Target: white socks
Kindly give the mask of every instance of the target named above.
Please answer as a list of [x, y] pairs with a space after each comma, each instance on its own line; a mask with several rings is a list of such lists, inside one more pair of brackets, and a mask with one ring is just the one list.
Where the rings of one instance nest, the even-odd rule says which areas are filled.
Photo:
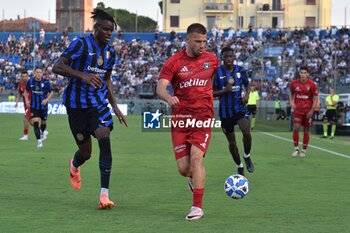
[[109, 189], [105, 188], [101, 188], [101, 192], [100, 195], [105, 194], [109, 195], [108, 194]]

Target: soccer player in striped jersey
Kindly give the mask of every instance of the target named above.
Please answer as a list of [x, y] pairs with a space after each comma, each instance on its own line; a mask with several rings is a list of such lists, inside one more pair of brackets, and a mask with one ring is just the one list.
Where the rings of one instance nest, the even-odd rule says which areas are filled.
[[233, 64], [234, 55], [232, 47], [224, 47], [221, 52], [222, 59], [224, 64], [219, 67], [215, 75], [213, 84], [214, 96], [218, 96], [220, 101], [219, 108], [219, 115], [222, 123], [221, 127], [229, 143], [229, 150], [233, 159], [236, 164], [237, 168], [239, 174], [244, 175], [244, 168], [240, 158], [239, 152], [236, 141], [234, 130], [234, 127], [237, 123], [243, 135], [244, 154], [243, 155], [247, 169], [251, 174], [254, 170], [254, 166], [250, 156], [252, 138], [250, 132], [250, 123], [246, 115], [247, 113], [247, 109], [246, 105], [247, 101], [247, 90], [249, 85], [249, 81], [245, 70], [241, 67]]
[[96, 8], [92, 13], [92, 17], [94, 21], [94, 32], [87, 36], [73, 41], [70, 45], [63, 53], [53, 68], [53, 72], [69, 78], [69, 83], [63, 94], [63, 102], [66, 107], [71, 131], [75, 139], [78, 149], [75, 153], [74, 158], [69, 162], [70, 180], [71, 184], [74, 189], [81, 189], [80, 166], [91, 157], [92, 146], [91, 135], [97, 138], [100, 151], [99, 158], [99, 163], [101, 183], [100, 200], [98, 206], [101, 209], [110, 209], [114, 207], [114, 203], [109, 198], [109, 188], [110, 176], [112, 165], [112, 159], [110, 139], [110, 133], [113, 128], [113, 122], [111, 112], [107, 105], [110, 104], [120, 123], [127, 125], [126, 119], [118, 107], [116, 102], [110, 77], [115, 60], [116, 53], [112, 47], [108, 44], [116, 25], [113, 17], [101, 9]]
[[[30, 124], [34, 126], [34, 132], [38, 142], [37, 147], [42, 149], [43, 145], [43, 141], [46, 136], [44, 133], [47, 125], [48, 111], [48, 101], [52, 98], [53, 94], [49, 80], [43, 78], [43, 68], [39, 67], [35, 67], [34, 77], [30, 78], [26, 86], [26, 90], [28, 90], [24, 93], [25, 101], [28, 107], [30, 107], [30, 111], [31, 115]], [[29, 94], [31, 92], [30, 102], [29, 100]], [[40, 128], [39, 125], [39, 120], [40, 122]]]

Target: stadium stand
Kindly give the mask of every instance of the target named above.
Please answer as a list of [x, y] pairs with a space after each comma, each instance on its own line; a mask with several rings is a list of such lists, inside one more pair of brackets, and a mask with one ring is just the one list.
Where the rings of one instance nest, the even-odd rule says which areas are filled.
[[[315, 29], [257, 29], [249, 38], [247, 32], [235, 31], [231, 29], [227, 31], [214, 28], [209, 34], [208, 41], [208, 48], [219, 56], [220, 47], [230, 46], [234, 49], [236, 58], [235, 63], [242, 66], [248, 70], [252, 82], [257, 88], [262, 100], [272, 100], [277, 99], [284, 100], [288, 98], [290, 81], [295, 77], [301, 64], [310, 67], [312, 79], [318, 84], [320, 92], [327, 93], [329, 86], [334, 86], [339, 94], [348, 92], [350, 84], [350, 61], [349, 30], [345, 28], [333, 28], [325, 30]], [[159, 72], [164, 62], [174, 53], [184, 48], [185, 44], [185, 33], [160, 33], [156, 41], [153, 33], [125, 33], [121, 35], [114, 33], [111, 41], [118, 54], [112, 75], [112, 81], [117, 98], [126, 101], [137, 98], [145, 98], [149, 99], [156, 98], [155, 88]], [[62, 33], [46, 33], [43, 37], [38, 33], [34, 35], [30, 33], [11, 33], [1, 32], [0, 37], [0, 92], [1, 100], [5, 101], [8, 94], [16, 90], [21, 70], [27, 70], [30, 74], [34, 67], [39, 65], [46, 68], [45, 78], [49, 79], [53, 89], [58, 99], [67, 83], [65, 79], [52, 73], [52, 65], [71, 41], [83, 35], [82, 33], [71, 33], [65, 37]]]

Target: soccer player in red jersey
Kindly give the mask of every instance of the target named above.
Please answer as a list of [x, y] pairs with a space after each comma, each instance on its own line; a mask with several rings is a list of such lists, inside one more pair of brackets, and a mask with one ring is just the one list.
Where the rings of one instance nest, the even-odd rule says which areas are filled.
[[24, 93], [27, 92], [28, 94], [28, 98], [30, 102], [31, 96], [31, 92], [26, 90], [26, 88], [27, 82], [29, 77], [27, 72], [25, 71], [24, 70], [21, 74], [21, 80], [18, 86], [18, 90], [17, 94], [15, 107], [17, 107], [19, 102], [22, 96], [25, 113], [23, 120], [24, 126], [24, 131], [23, 129], [24, 135], [19, 140], [23, 141], [27, 141], [28, 139], [28, 132], [30, 121], [30, 108], [27, 107], [26, 98], [25, 100]]
[[[212, 120], [214, 116], [213, 101], [212, 78], [218, 66], [218, 58], [212, 53], [206, 51], [207, 31], [203, 25], [198, 23], [194, 23], [187, 28], [186, 43], [186, 49], [174, 54], [164, 65], [159, 76], [157, 91], [158, 96], [169, 104], [172, 108], [172, 122], [176, 122], [183, 121], [187, 122], [195, 120], [197, 122], [202, 121]], [[190, 221], [199, 219], [203, 217], [202, 202], [204, 191], [206, 172], [203, 164], [203, 160], [209, 144], [211, 135], [211, 128], [197, 125], [194, 127], [181, 127], [181, 125], [171, 127], [172, 142], [179, 173], [188, 178], [188, 183], [193, 195], [193, 203], [190, 212], [185, 218]], [[166, 89], [169, 83], [172, 85], [174, 92], [173, 96], [168, 93]]]
[[[294, 152], [292, 153], [292, 157], [296, 157], [298, 155], [303, 158], [306, 154], [306, 150], [309, 142], [309, 129], [311, 126], [315, 107], [316, 107], [318, 96], [317, 86], [316, 86], [315, 82], [309, 79], [309, 72], [307, 66], [301, 66], [299, 73], [300, 78], [296, 79], [291, 82], [290, 91], [290, 102], [294, 111], [293, 118], [293, 132]], [[298, 145], [299, 143], [299, 132], [300, 126], [304, 126], [304, 132], [302, 149], [300, 153]]]

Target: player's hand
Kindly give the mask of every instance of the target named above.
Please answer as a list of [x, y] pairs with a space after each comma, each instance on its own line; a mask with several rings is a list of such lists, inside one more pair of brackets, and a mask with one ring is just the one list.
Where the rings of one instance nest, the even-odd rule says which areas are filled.
[[172, 97], [168, 99], [167, 102], [170, 106], [173, 106], [179, 104], [180, 102], [177, 96], [170, 96]]
[[29, 108], [30, 108], [30, 104], [28, 100], [26, 103], [26, 107]]
[[242, 103], [246, 105], [248, 102], [248, 97], [242, 97]]
[[99, 75], [91, 73], [85, 73], [83, 77], [82, 78], [86, 83], [94, 87], [95, 88], [101, 88], [102, 86], [102, 81], [100, 77], [99, 76]]
[[308, 119], [312, 118], [314, 112], [312, 111], [314, 110], [311, 110], [307, 113], [306, 118]]
[[128, 125], [127, 121], [125, 117], [116, 104], [113, 108], [113, 110], [115, 114], [118, 118], [120, 123], [123, 124], [123, 122], [125, 126], [128, 127]]
[[41, 102], [42, 107], [43, 106], [45, 106], [46, 105], [48, 101], [45, 99]]
[[224, 87], [225, 92], [231, 92], [232, 90], [232, 84], [228, 83], [225, 87], [225, 89]]
[[291, 107], [294, 111], [295, 107], [295, 104], [293, 103], [295, 102], [291, 103]]

